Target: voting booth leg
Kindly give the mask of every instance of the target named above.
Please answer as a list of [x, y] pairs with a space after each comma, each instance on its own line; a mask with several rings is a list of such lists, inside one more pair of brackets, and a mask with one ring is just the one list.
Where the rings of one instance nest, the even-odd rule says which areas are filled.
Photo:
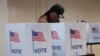
[[[83, 56], [95, 56], [95, 54], [93, 54], [92, 47], [92, 45], [90, 45], [90, 53], [89, 53], [86, 55], [80, 55]], [[88, 46], [88, 45], [87, 44], [87, 46]]]
[[90, 45], [90, 50], [92, 55], [92, 45]]

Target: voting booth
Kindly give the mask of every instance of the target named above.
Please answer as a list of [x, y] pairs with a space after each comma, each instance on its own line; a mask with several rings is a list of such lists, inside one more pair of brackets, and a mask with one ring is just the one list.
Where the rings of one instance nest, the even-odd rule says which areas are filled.
[[90, 53], [94, 55], [92, 56], [94, 56], [96, 55], [91, 52], [93, 52], [92, 47], [92, 45], [96, 45], [100, 44], [100, 23], [87, 23], [87, 45], [90, 45]]
[[[28, 55], [27, 53], [29, 53], [29, 55], [30, 55], [32, 51], [32, 50], [30, 50], [31, 52], [29, 52], [29, 49], [27, 48], [33, 48], [31, 46], [32, 42], [31, 40], [30, 42], [31, 38], [27, 38], [27, 35], [25, 35], [29, 32], [24, 31], [27, 29], [25, 27], [27, 26], [24, 24], [8, 24], [10, 25], [6, 25], [6, 34], [7, 38], [6, 36], [7, 40], [7, 56], [21, 56]], [[27, 27], [29, 28], [31, 27]], [[32, 29], [28, 29], [30, 30]], [[26, 32], [26, 33], [25, 34], [25, 32]], [[27, 44], [27, 45], [26, 46], [26, 44]]]
[[87, 39], [87, 43], [94, 44], [100, 44], [100, 23], [88, 23], [88, 32]]
[[[51, 23], [51, 27], [52, 41], [52, 46], [53, 50], [52, 48], [53, 56], [72, 56], [72, 54], [70, 42], [70, 37], [69, 32], [70, 34], [69, 29], [69, 27], [65, 28], [67, 27], [65, 27], [66, 23]], [[53, 48], [55, 47], [59, 47], [57, 49]]]
[[[7, 56], [47, 56], [45, 55], [50, 56], [52, 56], [51, 45], [51, 41], [50, 32], [49, 34], [50, 28], [49, 30], [50, 26], [46, 24], [8, 24], [7, 27], [6, 31], [7, 33]], [[46, 25], [46, 29], [45, 27]]]
[[[86, 47], [86, 23], [66, 23], [66, 28], [69, 27], [69, 29], [70, 35], [69, 33], [70, 37], [70, 43], [73, 56], [82, 55], [86, 55], [87, 54]], [[66, 33], [68, 34], [67, 31]]]
[[83, 55], [87, 54], [86, 47], [86, 32], [85, 23], [18, 23], [14, 24], [7, 24], [6, 27], [6, 34], [7, 38], [6, 36], [7, 46], [7, 56], [74, 56]]
[[51, 45], [52, 47], [51, 43], [53, 43], [51, 41], [52, 37], [51, 39], [51, 35], [50, 31], [51, 33], [50, 29], [50, 25], [46, 24], [33, 24], [31, 25], [32, 29], [32, 41], [33, 53], [32, 52], [33, 56], [52, 56], [52, 52], [51, 49], [52, 51]]

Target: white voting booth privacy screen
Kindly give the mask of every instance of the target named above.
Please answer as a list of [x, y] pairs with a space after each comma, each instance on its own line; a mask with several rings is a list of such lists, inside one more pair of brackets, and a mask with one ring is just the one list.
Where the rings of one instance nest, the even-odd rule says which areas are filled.
[[52, 51], [51, 45], [52, 47], [51, 42], [52, 44], [51, 39], [50, 26], [51, 25], [45, 24], [33, 24], [32, 27], [32, 41], [33, 53], [32, 52], [33, 56], [52, 56], [52, 52], [51, 49]]
[[52, 46], [53, 50], [52, 53], [53, 51], [53, 56], [73, 56], [70, 54], [72, 54], [71, 50], [70, 41], [70, 37], [68, 29], [69, 30], [68, 26], [66, 29], [65, 27], [65, 23], [53, 23], [52, 22], [51, 27], [52, 41]]
[[88, 23], [88, 29], [87, 27], [88, 31], [87, 34], [88, 32], [87, 39], [87, 43], [100, 43], [100, 23]]
[[70, 35], [70, 40], [72, 52], [73, 56], [78, 55], [83, 55], [87, 54], [86, 47], [86, 24], [84, 23], [66, 23], [66, 28], [69, 27]]
[[[29, 54], [30, 56], [30, 54], [32, 51], [30, 50], [31, 52], [30, 52], [29, 52], [27, 48], [32, 48], [31, 46], [32, 42], [31, 44], [32, 41], [28, 41], [32, 39], [31, 38], [27, 38], [26, 35], [28, 32], [26, 33], [25, 29], [26, 30], [25, 26], [26, 28], [26, 25], [24, 24], [8, 24], [7, 27], [6, 31], [7, 33], [7, 56], [22, 56], [27, 55], [28, 52]], [[28, 28], [30, 28], [29, 26]], [[26, 44], [27, 44], [27, 45], [26, 46]]]
[[86, 40], [85, 23], [19, 23], [17, 24], [7, 24], [6, 27], [6, 33], [7, 31], [6, 35], [7, 37], [6, 36], [7, 42], [7, 56], [69, 56], [82, 55], [86, 54]]

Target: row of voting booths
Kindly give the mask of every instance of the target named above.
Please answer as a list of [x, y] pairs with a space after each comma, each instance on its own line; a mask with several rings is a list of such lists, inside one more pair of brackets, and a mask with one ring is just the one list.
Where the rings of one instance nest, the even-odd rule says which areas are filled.
[[93, 24], [86, 23], [70, 22], [66, 22], [68, 23], [23, 23], [7, 24], [6, 27], [6, 34], [7, 50], [7, 56], [76, 56], [87, 55], [87, 45], [85, 44], [90, 43], [99, 43], [100, 41], [100, 29], [99, 31], [100, 27], [99, 24], [96, 24], [92, 23]]

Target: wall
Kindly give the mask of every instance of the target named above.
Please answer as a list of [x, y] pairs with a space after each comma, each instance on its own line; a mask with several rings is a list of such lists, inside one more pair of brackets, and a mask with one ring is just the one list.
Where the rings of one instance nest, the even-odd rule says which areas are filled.
[[37, 11], [36, 6], [36, 0], [8, 0], [8, 7], [9, 11], [8, 9], [9, 13], [9, 18], [8, 16], [9, 20], [8, 19], [9, 23], [19, 23], [26, 22], [27, 23], [32, 22], [36, 22], [36, 9]]
[[15, 11], [15, 14], [14, 15], [10, 14], [9, 15], [9, 23], [14, 23], [29, 22], [35, 22], [39, 20], [37, 19], [53, 5], [53, 4], [58, 3], [64, 6], [65, 10], [64, 17], [65, 15], [65, 19], [60, 21], [63, 21], [61, 22], [66, 21], [64, 22], [71, 21], [75, 21], [79, 19], [83, 19], [89, 22], [98, 22], [100, 21], [99, 17], [100, 19], [99, 13], [100, 15], [100, 9], [99, 5], [100, 5], [99, 3], [100, 1], [96, 0], [97, 1], [91, 0], [82, 1], [78, 0], [77, 1], [73, 0], [43, 0], [45, 1], [39, 0], [8, 0], [8, 8], [12, 9], [15, 8], [15, 10], [12, 10], [10, 13], [13, 13]]
[[6, 40], [5, 35], [6, 37], [5, 32], [5, 23], [6, 25], [8, 21], [7, 8], [7, 0], [0, 0], [0, 56], [5, 56], [6, 54]]
[[[63, 7], [64, 5], [65, 10], [64, 17], [65, 15], [65, 19], [61, 19], [61, 22], [74, 22], [80, 19], [86, 20], [88, 22], [100, 22], [100, 18], [99, 20], [100, 16], [99, 17], [100, 13], [100, 8], [99, 4], [100, 6], [100, 1], [98, 0], [76, 0], [78, 1], [74, 0], [8, 0], [8, 7], [12, 7], [10, 8], [14, 10], [11, 11], [11, 13], [16, 12], [13, 14], [9, 14], [8, 21], [10, 23], [24, 23], [22, 22], [26, 23], [37, 22], [39, 17], [49, 9], [53, 4], [58, 3], [62, 5]], [[100, 50], [99, 51], [100, 47], [99, 45], [93, 45], [93, 53], [97, 54], [96, 55], [96, 56], [100, 56], [100, 52], [99, 54]], [[89, 52], [90, 47], [87, 48], [89, 48], [88, 51]], [[14, 8], [16, 9], [13, 9]]]

